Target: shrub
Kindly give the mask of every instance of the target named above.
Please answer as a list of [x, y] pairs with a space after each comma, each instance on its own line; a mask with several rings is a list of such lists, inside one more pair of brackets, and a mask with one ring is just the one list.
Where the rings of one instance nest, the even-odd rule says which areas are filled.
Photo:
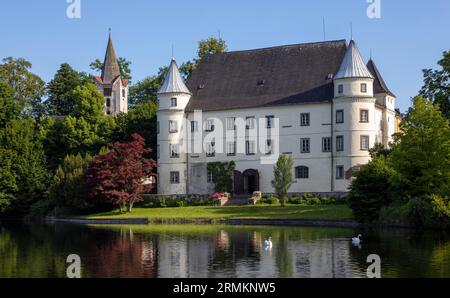
[[416, 227], [420, 227], [432, 225], [431, 221], [433, 216], [432, 211], [432, 207], [428, 200], [424, 198], [420, 198], [416, 197], [409, 200], [407, 204], [407, 218], [410, 223]]
[[257, 203], [258, 204], [267, 204], [272, 205], [277, 204], [279, 203], [279, 199], [275, 197], [271, 196], [268, 196], [270, 197], [260, 199]]
[[383, 207], [389, 205], [392, 201], [392, 190], [391, 179], [395, 176], [395, 172], [388, 164], [383, 156], [379, 156], [371, 161], [367, 164], [361, 167], [361, 170], [355, 174], [356, 179], [352, 181], [350, 189], [349, 200], [350, 207], [356, 220], [363, 223], [376, 221], [379, 217], [380, 211]]
[[314, 198], [310, 198], [306, 200], [306, 204], [309, 205], [319, 205], [321, 204], [321, 200], [320, 198], [312, 197]]
[[303, 198], [293, 197], [294, 198], [289, 198], [288, 201], [288, 203], [293, 204], [300, 205], [305, 203], [306, 202]]
[[53, 200], [47, 199], [42, 199], [44, 200], [40, 200], [33, 204], [30, 208], [30, 212], [29, 216], [32, 218], [41, 218], [46, 216], [50, 214], [55, 208], [55, 204]]

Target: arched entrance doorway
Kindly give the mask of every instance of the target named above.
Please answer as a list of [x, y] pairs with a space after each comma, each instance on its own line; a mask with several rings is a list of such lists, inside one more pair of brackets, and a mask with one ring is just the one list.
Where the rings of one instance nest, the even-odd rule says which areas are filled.
[[250, 194], [254, 194], [252, 193], [260, 190], [259, 181], [259, 173], [257, 170], [253, 169], [249, 169], [245, 171], [244, 170], [243, 175], [244, 193]]

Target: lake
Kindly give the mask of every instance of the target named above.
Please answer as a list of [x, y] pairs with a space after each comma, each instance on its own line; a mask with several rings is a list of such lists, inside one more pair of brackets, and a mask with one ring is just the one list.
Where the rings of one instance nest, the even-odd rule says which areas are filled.
[[[293, 277], [305, 278], [314, 277], [366, 277], [366, 270], [369, 265], [366, 261], [367, 255], [376, 254], [381, 257], [381, 277], [450, 277], [450, 236], [447, 232], [427, 231], [416, 231], [403, 229], [367, 230], [335, 228], [244, 226], [206, 225], [159, 225], [125, 226], [87, 226], [67, 224], [35, 224], [1, 223], [0, 228], [0, 277], [66, 277], [66, 257], [71, 254], [80, 255], [82, 277], [143, 277], [147, 278], [164, 277], [244, 277], [248, 278]], [[359, 233], [363, 234], [363, 242], [359, 247], [352, 245], [350, 238]], [[270, 250], [262, 245], [268, 237], [272, 237], [273, 246]]]

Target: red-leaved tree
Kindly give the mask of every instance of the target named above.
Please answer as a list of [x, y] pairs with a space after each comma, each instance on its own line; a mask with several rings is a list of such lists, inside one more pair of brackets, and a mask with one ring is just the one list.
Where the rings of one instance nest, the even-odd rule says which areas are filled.
[[118, 205], [121, 210], [131, 211], [135, 203], [142, 200], [141, 194], [144, 188], [143, 183], [145, 179], [157, 175], [152, 172], [158, 164], [152, 159], [146, 158], [152, 150], [145, 147], [145, 140], [138, 134], [132, 134], [133, 141], [126, 143], [113, 143], [108, 145], [109, 151], [105, 154], [101, 154], [95, 157], [89, 166], [86, 175], [86, 180], [89, 191], [91, 197], [102, 201]]

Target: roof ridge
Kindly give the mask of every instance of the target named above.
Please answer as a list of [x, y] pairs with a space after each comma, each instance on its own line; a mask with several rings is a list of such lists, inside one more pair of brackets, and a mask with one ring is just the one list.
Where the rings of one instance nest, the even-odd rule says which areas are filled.
[[289, 44], [276, 46], [272, 46], [260, 48], [251, 49], [239, 50], [230, 51], [218, 53], [208, 54], [209, 55], [225, 54], [236, 53], [245, 52], [260, 51], [264, 50], [281, 48], [288, 47], [302, 46], [313, 45], [330, 43], [337, 43], [346, 42], [346, 39], [340, 39], [336, 40], [333, 40], [317, 42], [310, 42], [293, 44]]

